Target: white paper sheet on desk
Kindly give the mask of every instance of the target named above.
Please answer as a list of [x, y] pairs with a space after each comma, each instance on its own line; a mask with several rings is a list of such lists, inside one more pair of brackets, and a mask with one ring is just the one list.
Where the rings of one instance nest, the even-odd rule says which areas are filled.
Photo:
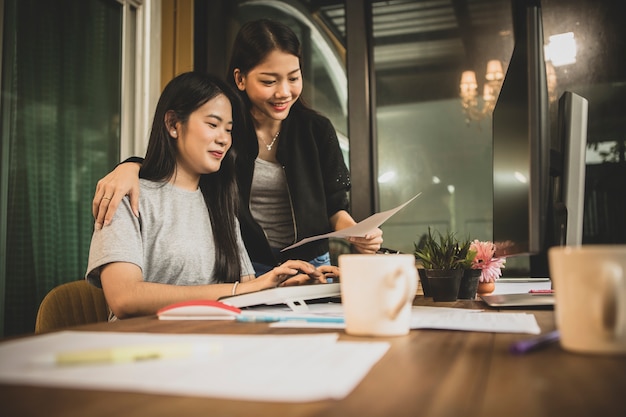
[[353, 226], [337, 231], [329, 233], [306, 238], [305, 238], [294, 244], [284, 248], [280, 252], [294, 248], [309, 242], [325, 238], [335, 237], [339, 238], [356, 237], [364, 237], [371, 231], [377, 228], [392, 216], [419, 196], [422, 193], [420, 192], [409, 200], [397, 207], [389, 210], [378, 213], [376, 213]]
[[[481, 310], [474, 310], [457, 308], [422, 306], [414, 306], [412, 311], [411, 324], [411, 329], [437, 329], [488, 332], [521, 333], [537, 334], [541, 332], [533, 314], [521, 313], [485, 312]], [[310, 304], [308, 314], [312, 316], [319, 315], [323, 316], [342, 317], [343, 313], [341, 304], [335, 303]], [[285, 321], [272, 323], [271, 327], [310, 328], [344, 329], [346, 324], [336, 323], [310, 323]], [[284, 307], [267, 307], [260, 310], [276, 315], [287, 315], [294, 314]]]
[[471, 314], [460, 312], [445, 312], [447, 313], [425, 315], [415, 314], [412, 316], [411, 329], [441, 329], [484, 332], [494, 332], [538, 334], [541, 332], [534, 315], [525, 313], [478, 312]]
[[[300, 335], [212, 335], [166, 334], [64, 331], [0, 343], [0, 382], [18, 384], [100, 390], [129, 391], [158, 394], [225, 398], [239, 400], [298, 402], [343, 398], [353, 390], [389, 348], [389, 342], [338, 342], [338, 334]], [[54, 354], [67, 351], [133, 346], [158, 346], [172, 344], [190, 344], [194, 352], [191, 357], [137, 361], [139, 362], [64, 366], [54, 365], [51, 361]]]

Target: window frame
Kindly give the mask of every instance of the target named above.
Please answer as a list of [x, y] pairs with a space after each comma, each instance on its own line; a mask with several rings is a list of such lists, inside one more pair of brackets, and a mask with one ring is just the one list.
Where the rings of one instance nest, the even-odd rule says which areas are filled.
[[122, 89], [121, 93], [120, 160], [136, 155], [143, 155], [146, 151], [151, 125], [151, 114], [157, 102], [160, 90], [161, 36], [157, 36], [161, 33], [161, 0], [115, 0], [123, 6], [122, 38], [122, 56], [121, 81]]

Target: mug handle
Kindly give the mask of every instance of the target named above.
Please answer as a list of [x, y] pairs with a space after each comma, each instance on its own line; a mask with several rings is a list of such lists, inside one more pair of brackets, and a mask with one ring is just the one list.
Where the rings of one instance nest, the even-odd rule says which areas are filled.
[[392, 288], [396, 287], [396, 281], [401, 278], [404, 278], [404, 290], [401, 295], [398, 299], [393, 305], [388, 308], [386, 312], [389, 319], [394, 320], [400, 312], [407, 302], [411, 294], [411, 290], [410, 277], [405, 268], [399, 267], [401, 268], [396, 269], [393, 273], [387, 274], [384, 281], [387, 286]]
[[613, 264], [603, 266], [602, 271], [605, 284], [602, 296], [602, 306], [601, 323], [604, 329], [609, 332], [615, 338], [621, 338], [626, 326], [626, 311], [624, 311], [626, 302], [625, 292], [622, 287], [624, 286], [623, 280], [624, 278], [622, 269], [619, 265]]

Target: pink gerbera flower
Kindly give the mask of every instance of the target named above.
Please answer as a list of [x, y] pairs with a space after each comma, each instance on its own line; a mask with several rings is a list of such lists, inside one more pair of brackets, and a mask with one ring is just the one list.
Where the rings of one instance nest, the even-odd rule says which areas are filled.
[[496, 249], [494, 244], [489, 241], [484, 241], [474, 240], [470, 246], [470, 250], [475, 251], [476, 255], [472, 264], [472, 269], [482, 269], [479, 281], [482, 282], [492, 282], [497, 280], [502, 274], [501, 269], [505, 267], [504, 265], [506, 261], [504, 258], [499, 258], [495, 257], [495, 253]]

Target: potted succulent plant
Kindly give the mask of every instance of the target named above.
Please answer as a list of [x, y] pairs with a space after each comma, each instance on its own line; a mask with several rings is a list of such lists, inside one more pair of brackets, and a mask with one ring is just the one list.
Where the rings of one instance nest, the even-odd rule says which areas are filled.
[[471, 254], [469, 254], [470, 241], [459, 243], [454, 234], [450, 232], [443, 234], [436, 232], [436, 236], [429, 227], [428, 234], [421, 239], [419, 243], [414, 243], [415, 247], [414, 254], [417, 260], [421, 262], [424, 270], [419, 273], [426, 296], [432, 296], [434, 301], [456, 301], [465, 265], [471, 264]]

